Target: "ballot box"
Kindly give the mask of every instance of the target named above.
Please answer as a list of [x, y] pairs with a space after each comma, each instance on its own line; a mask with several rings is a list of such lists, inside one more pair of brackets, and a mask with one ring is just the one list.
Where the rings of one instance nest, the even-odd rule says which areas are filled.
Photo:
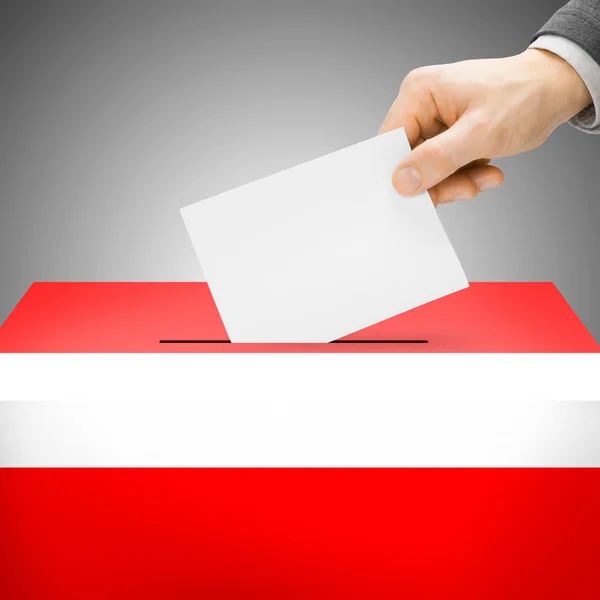
[[0, 329], [0, 399], [0, 471], [0, 598], [417, 598], [596, 597], [600, 531], [600, 469], [590, 468], [600, 464], [600, 411], [599, 392], [600, 352], [597, 343], [552, 283], [481, 283], [328, 344], [231, 344], [205, 283], [34, 283]]

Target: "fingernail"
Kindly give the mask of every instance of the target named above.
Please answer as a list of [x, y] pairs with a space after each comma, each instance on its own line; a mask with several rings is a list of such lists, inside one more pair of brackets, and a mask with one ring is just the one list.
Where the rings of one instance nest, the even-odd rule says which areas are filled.
[[494, 180], [487, 180], [479, 187], [479, 191], [481, 191], [482, 192], [499, 186], [498, 182]]
[[464, 193], [465, 194], [460, 194], [454, 197], [452, 201], [469, 200], [473, 198], [473, 195]]
[[398, 190], [404, 193], [411, 193], [416, 191], [421, 185], [421, 179], [416, 169], [412, 167], [406, 167], [396, 170], [393, 180]]

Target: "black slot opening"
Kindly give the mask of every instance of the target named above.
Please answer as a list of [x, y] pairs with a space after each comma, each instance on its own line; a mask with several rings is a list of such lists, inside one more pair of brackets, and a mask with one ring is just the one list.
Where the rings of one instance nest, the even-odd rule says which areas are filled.
[[[429, 340], [415, 339], [394, 339], [372, 340], [345, 340], [335, 340], [328, 343], [349, 344], [427, 344]], [[158, 342], [161, 344], [230, 344], [231, 340], [187, 339], [165, 339]]]
[[210, 340], [178, 339], [168, 339], [164, 340], [160, 340], [159, 343], [162, 344], [231, 344], [230, 340]]
[[362, 343], [377, 344], [427, 344], [429, 340], [413, 339], [394, 339], [372, 340], [362, 340], [354, 339], [352, 340], [335, 340], [329, 343], [335, 343], [358, 344]]

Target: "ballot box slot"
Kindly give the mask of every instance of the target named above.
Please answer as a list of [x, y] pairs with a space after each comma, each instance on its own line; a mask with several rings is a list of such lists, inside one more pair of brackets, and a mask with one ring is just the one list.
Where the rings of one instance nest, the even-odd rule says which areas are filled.
[[427, 344], [429, 340], [411, 339], [401, 339], [395, 340], [391, 339], [375, 340], [368, 340], [354, 339], [352, 340], [335, 340], [328, 343], [351, 344], [359, 344], [363, 343], [372, 344]]
[[[337, 344], [428, 344], [428, 340], [418, 339], [397, 339], [367, 340], [359, 339], [347, 340], [343, 339], [341, 340], [335, 340], [328, 343]], [[230, 344], [231, 340], [212, 340], [190, 339], [166, 339], [158, 341], [161, 344]]]
[[229, 340], [200, 340], [188, 339], [190, 340], [182, 339], [178, 339], [172, 340], [166, 339], [168, 340], [160, 340], [159, 343], [162, 344], [229, 344], [232, 342]]

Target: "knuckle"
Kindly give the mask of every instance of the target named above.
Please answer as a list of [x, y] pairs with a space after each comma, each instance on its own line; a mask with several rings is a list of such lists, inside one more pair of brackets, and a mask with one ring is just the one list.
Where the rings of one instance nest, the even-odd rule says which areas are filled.
[[469, 123], [470, 135], [476, 145], [483, 151], [486, 149], [492, 150], [496, 146], [503, 143], [500, 139], [502, 135], [502, 131], [495, 126], [493, 119], [487, 112], [479, 111], [471, 116]]
[[437, 178], [444, 177], [456, 171], [459, 167], [454, 157], [448, 150], [444, 144], [434, 137], [428, 143], [423, 145], [424, 151], [423, 159], [431, 165], [432, 170]]
[[409, 72], [406, 76], [402, 82], [400, 86], [400, 91], [406, 92], [407, 91], [415, 91], [425, 86], [427, 75], [427, 69], [423, 67], [420, 67]]
[[480, 111], [473, 115], [471, 122], [471, 126], [472, 134], [481, 138], [485, 138], [491, 133], [492, 129], [492, 122], [490, 116], [486, 112]]

